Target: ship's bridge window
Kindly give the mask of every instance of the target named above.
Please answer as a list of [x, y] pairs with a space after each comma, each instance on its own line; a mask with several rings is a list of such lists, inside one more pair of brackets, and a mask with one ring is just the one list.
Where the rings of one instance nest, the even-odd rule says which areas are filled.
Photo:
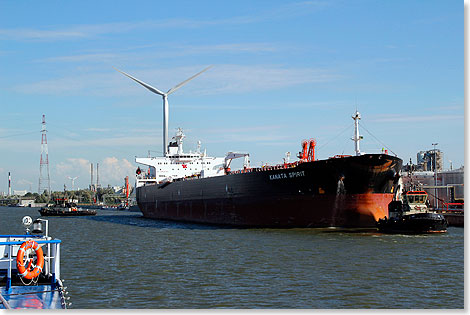
[[409, 195], [408, 198], [409, 203], [425, 203], [425, 200], [426, 196], [424, 195]]

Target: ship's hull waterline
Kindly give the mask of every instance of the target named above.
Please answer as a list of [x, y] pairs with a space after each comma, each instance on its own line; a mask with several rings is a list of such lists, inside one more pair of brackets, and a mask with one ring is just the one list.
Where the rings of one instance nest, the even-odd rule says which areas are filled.
[[254, 170], [215, 177], [175, 181], [165, 185], [148, 185], [137, 188], [137, 202], [144, 216], [148, 218], [249, 227], [277, 227], [281, 228], [300, 227], [374, 227], [377, 220], [388, 215], [388, 205], [394, 196], [402, 163], [401, 159], [383, 154], [366, 154], [361, 156], [344, 157], [300, 163], [290, 167], [271, 168], [267, 170]]

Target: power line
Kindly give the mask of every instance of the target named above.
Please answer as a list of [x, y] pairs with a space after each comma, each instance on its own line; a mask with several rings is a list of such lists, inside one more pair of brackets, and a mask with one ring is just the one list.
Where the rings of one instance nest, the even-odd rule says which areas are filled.
[[18, 134], [14, 134], [5, 136], [0, 136], [0, 138], [6, 138], [20, 136], [27, 135], [31, 134], [38, 133], [38, 131], [35, 131], [31, 132]]

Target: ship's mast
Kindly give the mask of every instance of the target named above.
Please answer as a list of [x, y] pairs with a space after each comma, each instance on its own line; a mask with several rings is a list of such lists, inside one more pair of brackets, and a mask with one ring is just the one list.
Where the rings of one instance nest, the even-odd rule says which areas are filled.
[[355, 122], [355, 129], [354, 136], [352, 139], [355, 143], [355, 150], [356, 156], [361, 156], [360, 147], [359, 141], [363, 139], [363, 136], [360, 136], [359, 131], [359, 121], [361, 118], [360, 113], [356, 110], [354, 117], [353, 115], [352, 117]]
[[176, 140], [178, 147], [178, 152], [177, 150], [178, 155], [182, 155], [183, 153], [183, 149], [182, 147], [183, 143], [183, 139], [185, 136], [182, 129], [180, 128], [179, 127], [176, 134], [173, 138]]

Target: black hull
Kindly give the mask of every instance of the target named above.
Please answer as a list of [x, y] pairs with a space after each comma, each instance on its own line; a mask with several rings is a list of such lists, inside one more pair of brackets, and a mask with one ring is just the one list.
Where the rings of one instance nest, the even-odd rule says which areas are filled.
[[97, 212], [94, 210], [87, 210], [89, 209], [83, 210], [71, 211], [59, 210], [42, 209], [38, 210], [41, 215], [42, 216], [85, 216], [96, 215]]
[[448, 223], [449, 226], [460, 227], [464, 227], [464, 213], [444, 213], [443, 215], [446, 219]]
[[377, 223], [377, 227], [380, 232], [387, 233], [419, 234], [426, 233], [442, 233], [447, 231], [448, 224], [443, 215], [434, 213], [418, 213], [414, 214], [405, 215], [396, 218], [380, 219]]
[[397, 184], [399, 171], [402, 165], [402, 159], [382, 154], [371, 154], [362, 156], [338, 158], [301, 163], [293, 167], [262, 170], [256, 169], [250, 172], [244, 172], [215, 177], [177, 181], [166, 184], [137, 187], [137, 202], [144, 216], [150, 218], [238, 226], [261, 227], [374, 227], [377, 220], [388, 215], [388, 204], [392, 200]]

